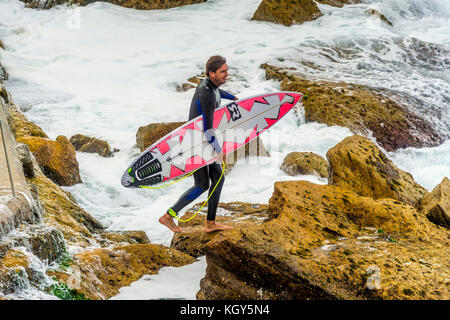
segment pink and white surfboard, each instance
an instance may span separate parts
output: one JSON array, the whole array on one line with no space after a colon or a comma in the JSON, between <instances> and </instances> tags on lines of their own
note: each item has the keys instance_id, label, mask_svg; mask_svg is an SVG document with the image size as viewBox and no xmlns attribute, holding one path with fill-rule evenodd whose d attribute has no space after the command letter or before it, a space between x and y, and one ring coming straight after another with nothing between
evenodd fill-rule
<instances>
[{"instance_id":1,"label":"pink and white surfboard","mask_svg":"<svg viewBox=\"0 0 450 320\"><path fill-rule=\"evenodd\" d=\"M128 168L122 176L121 182L124 187L139 187L153 185L181 177L193 171L216 161L217 154L207 140L203 131L203 116L198 116L168 134L146 149ZM222 146L224 154L230 153L250 142L272 126L291 110L297 103L301 103L302 94L294 92L276 92L251 97L231 102L215 109L213 125L219 142Z\"/></svg>"}]
</instances>

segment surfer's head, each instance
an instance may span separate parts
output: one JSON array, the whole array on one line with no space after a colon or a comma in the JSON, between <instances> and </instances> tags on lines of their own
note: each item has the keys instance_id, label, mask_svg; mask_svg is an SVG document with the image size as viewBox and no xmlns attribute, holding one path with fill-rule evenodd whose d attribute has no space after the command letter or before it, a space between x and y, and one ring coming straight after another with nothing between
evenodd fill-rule
<instances>
[{"instance_id":1,"label":"surfer's head","mask_svg":"<svg viewBox=\"0 0 450 320\"><path fill-rule=\"evenodd\" d=\"M217 55L218 56L213 56L209 58L206 64L206 74L211 81L217 86L219 86L225 83L227 79L228 75L228 67L225 58L221 56Z\"/></svg>"}]
</instances>

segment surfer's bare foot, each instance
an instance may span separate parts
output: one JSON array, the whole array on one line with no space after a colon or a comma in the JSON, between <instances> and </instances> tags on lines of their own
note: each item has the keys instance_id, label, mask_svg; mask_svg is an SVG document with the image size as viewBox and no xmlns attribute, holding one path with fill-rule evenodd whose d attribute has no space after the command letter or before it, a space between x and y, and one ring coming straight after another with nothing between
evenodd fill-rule
<instances>
[{"instance_id":1,"label":"surfer's bare foot","mask_svg":"<svg viewBox=\"0 0 450 320\"><path fill-rule=\"evenodd\" d=\"M176 233L178 232L182 232L182 228L177 225L176 225L171 216L167 213L164 214L164 215L159 218L159 222L168 228L172 231Z\"/></svg>"},{"instance_id":2,"label":"surfer's bare foot","mask_svg":"<svg viewBox=\"0 0 450 320\"><path fill-rule=\"evenodd\" d=\"M219 231L224 231L233 229L233 227L225 225L216 224L215 221L209 221L207 220L205 224L204 231L208 233L210 232Z\"/></svg>"}]
</instances>

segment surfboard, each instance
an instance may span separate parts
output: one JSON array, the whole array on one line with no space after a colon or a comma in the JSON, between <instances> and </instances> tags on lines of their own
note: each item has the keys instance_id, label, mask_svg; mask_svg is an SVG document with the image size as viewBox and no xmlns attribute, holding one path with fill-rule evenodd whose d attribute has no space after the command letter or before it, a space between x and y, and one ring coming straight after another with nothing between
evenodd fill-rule
<instances>
[{"instance_id":1,"label":"surfboard","mask_svg":"<svg viewBox=\"0 0 450 320\"><path fill-rule=\"evenodd\" d=\"M124 187L135 188L155 185L185 176L193 171L216 161L216 153L211 145L207 140L203 131L203 116L198 116L179 127L160 139L145 150L128 166L121 179L121 183ZM295 105L301 103L302 94L295 92L286 92L282 91L253 96L228 103L216 109L214 113L213 127L216 131L216 136L224 154L233 152L251 141L271 127L290 111Z\"/></svg>"}]
</instances>

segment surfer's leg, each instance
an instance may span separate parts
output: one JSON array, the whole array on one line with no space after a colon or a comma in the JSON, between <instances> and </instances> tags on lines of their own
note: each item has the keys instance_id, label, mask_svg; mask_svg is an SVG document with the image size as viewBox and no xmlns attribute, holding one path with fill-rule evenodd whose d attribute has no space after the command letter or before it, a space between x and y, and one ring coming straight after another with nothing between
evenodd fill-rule
<instances>
[{"instance_id":1,"label":"surfer's leg","mask_svg":"<svg viewBox=\"0 0 450 320\"><path fill-rule=\"evenodd\" d=\"M173 216L175 216L186 206L197 198L204 192L209 188L208 167L204 167L193 173L195 184L180 196L178 200L164 215L159 218L159 222L167 227L174 232L181 232L182 228L176 225L173 220Z\"/></svg>"},{"instance_id":2,"label":"surfer's leg","mask_svg":"<svg viewBox=\"0 0 450 320\"><path fill-rule=\"evenodd\" d=\"M204 229L206 232L210 232L224 230L229 230L233 228L231 226L221 225L215 223L216 213L221 193L225 178L223 175L221 179L222 171L222 167L218 163L214 163L209 166L209 176L211 179L211 184L209 193L210 195L213 189L215 190L209 199L208 204L208 209L207 218Z\"/></svg>"},{"instance_id":3,"label":"surfer's leg","mask_svg":"<svg viewBox=\"0 0 450 320\"><path fill-rule=\"evenodd\" d=\"M182 209L200 196L204 192L209 189L208 167L203 167L198 170L193 174L195 183L193 187L189 188L186 192L183 193L175 204L171 208L174 212L178 214Z\"/></svg>"},{"instance_id":4,"label":"surfer's leg","mask_svg":"<svg viewBox=\"0 0 450 320\"><path fill-rule=\"evenodd\" d=\"M222 170L219 164L214 163L209 166L209 176L211 180L211 184L208 196L210 195L212 196L209 199L208 204L208 209L207 220L215 220L216 212L225 178L223 175L222 178L218 183ZM212 195L210 194L214 188L214 191Z\"/></svg>"}]
</instances>

